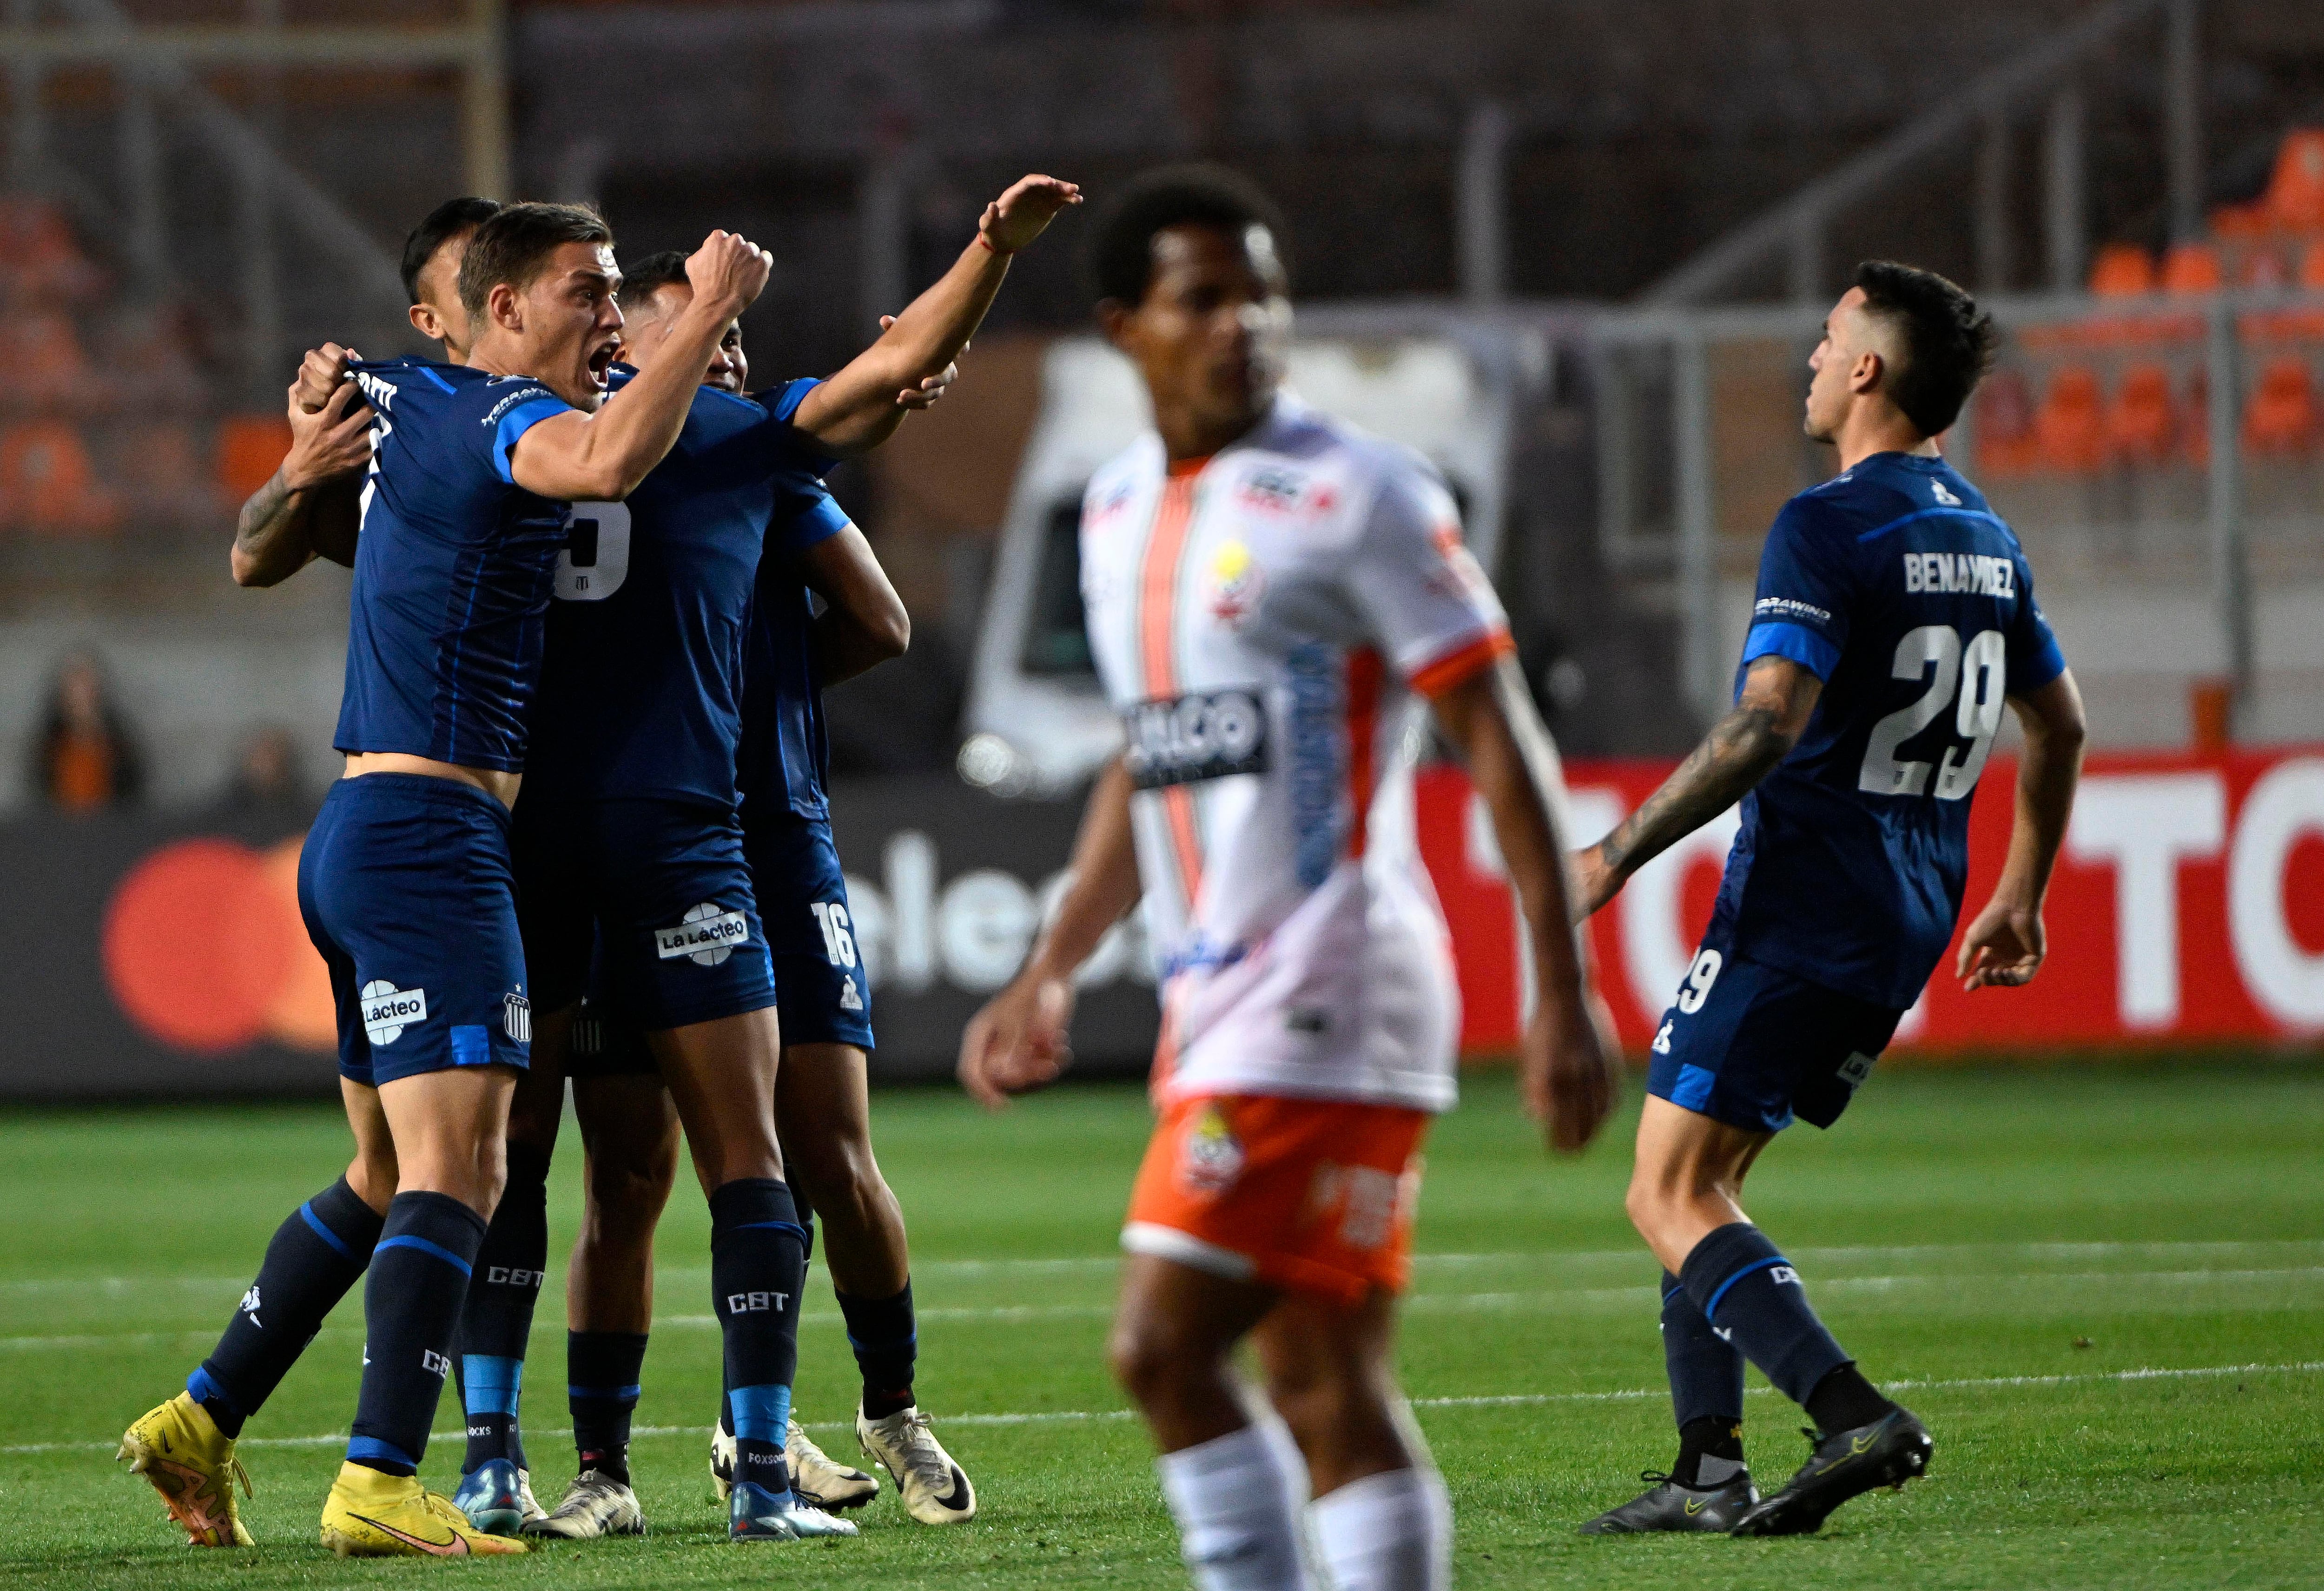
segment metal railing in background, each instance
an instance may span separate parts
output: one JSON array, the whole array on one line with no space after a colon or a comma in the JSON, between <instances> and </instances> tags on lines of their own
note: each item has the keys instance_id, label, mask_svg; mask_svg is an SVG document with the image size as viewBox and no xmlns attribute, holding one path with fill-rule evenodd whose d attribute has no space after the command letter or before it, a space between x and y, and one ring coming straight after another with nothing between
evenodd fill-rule
<instances>
[{"instance_id":1,"label":"metal railing in background","mask_svg":"<svg viewBox=\"0 0 2324 1591\"><path fill-rule=\"evenodd\" d=\"M2001 363L1944 446L2024 538L2047 603L2055 609L2144 594L2176 604L2178 636L2106 637L2113 670L2219 680L2245 723L2263 668L2263 609L2294 602L2270 623L2324 624L2324 294L2250 290L2190 299L2098 299L2080 294L1989 299L2006 339ZM1830 474L1831 454L1802 435L1807 357L1819 334L1816 313L1783 306L1608 312L1590 322L1600 472L1600 547L1611 570L1665 590L1682 621L1679 667L1691 706L1706 722L1726 709L1747 599L1730 588L1749 579L1767 524L1784 499ZM2201 594L2203 636L2186 636L2190 593Z\"/></svg>"}]
</instances>

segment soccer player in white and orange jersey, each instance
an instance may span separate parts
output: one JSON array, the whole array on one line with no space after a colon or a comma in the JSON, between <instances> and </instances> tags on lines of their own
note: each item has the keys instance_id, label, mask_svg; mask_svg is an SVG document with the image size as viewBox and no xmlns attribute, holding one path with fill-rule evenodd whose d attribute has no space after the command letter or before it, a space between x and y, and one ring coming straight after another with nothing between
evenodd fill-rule
<instances>
[{"instance_id":1,"label":"soccer player in white and orange jersey","mask_svg":"<svg viewBox=\"0 0 2324 1591\"><path fill-rule=\"evenodd\" d=\"M1093 790L1062 904L1016 979L969 1025L960 1059L963 1082L988 1104L1052 1081L1065 1065L1074 970L1141 895L1162 974L1164 1035L1154 1080L1159 1122L1132 1194L1112 1365L1154 1432L1186 1561L1204 1591L1294 1591L1304 1584L1295 1507L1312 1488L1312 1535L1338 1591L1425 1591L1445 1582L1450 1508L1392 1376L1393 1299L1405 1283L1420 1145L1431 1115L1452 1107L1458 1004L1445 932L1413 842L1410 772L1417 704L1425 701L1486 801L1530 929L1539 998L1521 1047L1527 1099L1559 1147L1579 1148L1605 1120L1616 1092L1610 1051L1567 917L1556 757L1514 670L1504 613L1461 538L1452 495L1423 459L1308 408L1280 387L1290 312L1272 205L1231 173L1191 167L1149 174L1120 196L1093 240L1104 329L1143 373L1157 424L1089 485L1081 530L1083 588L1097 668L1128 735ZM1254 1426L1230 1355L1248 1336L1304 1466Z\"/></svg>"}]
</instances>

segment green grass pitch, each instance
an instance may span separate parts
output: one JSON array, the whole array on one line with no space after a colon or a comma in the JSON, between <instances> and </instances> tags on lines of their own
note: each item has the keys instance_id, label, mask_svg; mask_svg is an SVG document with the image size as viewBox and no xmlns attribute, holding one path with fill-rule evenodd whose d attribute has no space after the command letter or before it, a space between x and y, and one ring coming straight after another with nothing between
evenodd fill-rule
<instances>
[{"instance_id":1,"label":"green grass pitch","mask_svg":"<svg viewBox=\"0 0 2324 1591\"><path fill-rule=\"evenodd\" d=\"M1838 1336L1929 1421L1938 1448L1926 1480L1850 1504L1814 1540L1580 1539L1572 1529L1671 1456L1650 1262L1621 1216L1630 1117L1580 1162L1550 1162L1499 1078L1480 1078L1433 1138L1401 1365L1456 1502L1459 1583L1466 1587L2234 1586L2324 1585L2324 1069L2304 1065L1886 1072L1833 1133L1789 1132L1756 1173L1752 1213L1784 1243ZM854 1542L730 1549L703 1467L718 1379L702 1200L681 1187L667 1227L635 1463L652 1535L473 1564L336 1562L316 1544L316 1522L355 1391L361 1303L351 1297L246 1434L254 1552L196 1554L179 1543L151 1492L112 1462L122 1426L180 1384L233 1307L274 1223L342 1163L345 1128L321 1106L10 1114L0 1121L0 1584L65 1587L364 1585L429 1579L585 1587L781 1583L960 1587L1185 1586L1144 1438L1101 1367L1117 1224L1147 1117L1135 1090L1065 1090L990 1119L952 1093L890 1093L876 1101L882 1156L912 1220L922 1317L922 1397L981 1488L982 1518L942 1531L910 1525L887 1494ZM569 1469L558 1281L575 1224L576 1151L569 1132L552 1191L552 1274L533 1340L530 1444L539 1490L553 1498ZM804 1328L798 1407L833 1451L851 1456L852 1362L819 1274ZM1762 1485L1782 1479L1804 1454L1795 1412L1753 1376L1748 1438ZM448 1491L460 1444L439 1433L423 1473Z\"/></svg>"}]
</instances>

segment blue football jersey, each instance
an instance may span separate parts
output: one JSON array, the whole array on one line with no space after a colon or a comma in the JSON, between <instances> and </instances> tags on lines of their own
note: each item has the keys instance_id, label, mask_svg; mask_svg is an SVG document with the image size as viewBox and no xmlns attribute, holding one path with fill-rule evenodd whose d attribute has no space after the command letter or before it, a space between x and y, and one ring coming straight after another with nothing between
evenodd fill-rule
<instances>
[{"instance_id":1,"label":"blue football jersey","mask_svg":"<svg viewBox=\"0 0 2324 1591\"><path fill-rule=\"evenodd\" d=\"M530 710L541 661L543 623L557 554L567 539L569 509L514 484L509 454L527 428L571 407L536 381L413 359L356 364L354 375L374 410L374 455L362 496L342 709L333 744L343 752L402 752L468 767L519 772L525 765Z\"/></svg>"},{"instance_id":2,"label":"blue football jersey","mask_svg":"<svg viewBox=\"0 0 2324 1591\"><path fill-rule=\"evenodd\" d=\"M577 800L650 796L734 805L748 635L762 550L770 533L781 546L792 522L825 498L816 472L830 465L788 421L814 381L798 381L750 398L704 386L697 392L676 446L624 502L575 504L571 543L558 563L527 788L528 799ZM635 373L617 366L616 390Z\"/></svg>"},{"instance_id":3,"label":"blue football jersey","mask_svg":"<svg viewBox=\"0 0 2324 1591\"><path fill-rule=\"evenodd\" d=\"M800 573L797 556L850 525L849 518L816 479L816 499L770 532L767 554L761 566L749 642L739 775L746 809L764 805L814 820L826 817L827 739L810 645L815 601Z\"/></svg>"},{"instance_id":4,"label":"blue football jersey","mask_svg":"<svg viewBox=\"0 0 2324 1591\"><path fill-rule=\"evenodd\" d=\"M1973 487L1943 459L1884 452L1788 501L1766 540L1738 685L1752 660L1770 655L1791 658L1823 680L1819 703L1797 747L1741 804L1741 827L1729 859L1710 933L1745 957L1897 1010L1916 1000L1950 939L1966 885L1969 804L2011 695L2023 695L2059 676L2066 664L2035 601L2031 570L2015 536Z\"/></svg>"}]
</instances>

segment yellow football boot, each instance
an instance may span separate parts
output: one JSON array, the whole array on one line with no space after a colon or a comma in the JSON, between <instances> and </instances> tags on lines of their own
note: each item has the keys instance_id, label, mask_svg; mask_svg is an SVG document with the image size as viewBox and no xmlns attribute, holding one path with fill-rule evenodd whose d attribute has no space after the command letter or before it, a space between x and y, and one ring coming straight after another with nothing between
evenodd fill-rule
<instances>
[{"instance_id":1,"label":"yellow football boot","mask_svg":"<svg viewBox=\"0 0 2324 1591\"><path fill-rule=\"evenodd\" d=\"M138 1419L124 1433L117 1455L161 1494L171 1518L187 1531L193 1546L234 1547L253 1545L253 1537L239 1520L233 1488L238 1480L246 1496L251 1490L248 1476L235 1455L235 1442L220 1431L208 1412L188 1393L182 1393Z\"/></svg>"},{"instance_id":2,"label":"yellow football boot","mask_svg":"<svg viewBox=\"0 0 2324 1591\"><path fill-rule=\"evenodd\" d=\"M327 1498L319 1527L321 1542L338 1556L461 1556L522 1553L529 1550L523 1542L475 1531L448 1498L426 1491L416 1476L394 1476L349 1461L344 1464Z\"/></svg>"}]
</instances>

